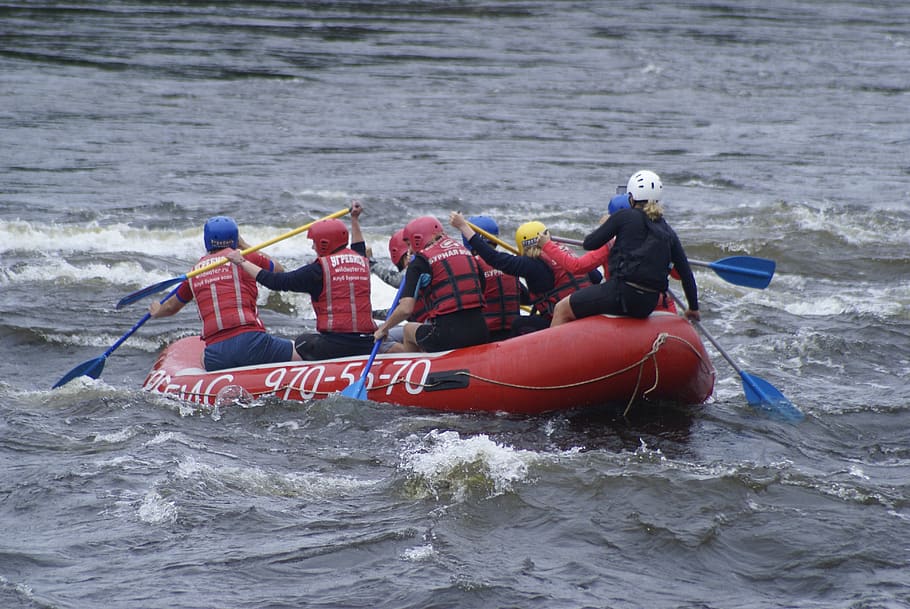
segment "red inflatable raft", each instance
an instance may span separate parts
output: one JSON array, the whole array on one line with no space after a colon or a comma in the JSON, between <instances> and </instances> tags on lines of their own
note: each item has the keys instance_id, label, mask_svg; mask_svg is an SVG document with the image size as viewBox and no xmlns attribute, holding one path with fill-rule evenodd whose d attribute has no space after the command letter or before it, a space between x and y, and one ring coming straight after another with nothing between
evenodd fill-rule
<instances>
[{"instance_id":1,"label":"red inflatable raft","mask_svg":"<svg viewBox=\"0 0 910 609\"><path fill-rule=\"evenodd\" d=\"M688 404L702 404L713 392L715 372L704 346L690 324L677 314L656 312L644 320L599 315L508 340L444 352L377 355L369 372L367 398L372 401L450 411L486 411L528 415L605 404L630 404L640 399ZM161 352L142 389L206 405L226 404L239 398L274 396L279 399L305 401L338 393L359 379L369 356L360 356L321 361L259 365L209 372L201 368L202 341L198 336L178 340Z\"/></svg>"}]
</instances>

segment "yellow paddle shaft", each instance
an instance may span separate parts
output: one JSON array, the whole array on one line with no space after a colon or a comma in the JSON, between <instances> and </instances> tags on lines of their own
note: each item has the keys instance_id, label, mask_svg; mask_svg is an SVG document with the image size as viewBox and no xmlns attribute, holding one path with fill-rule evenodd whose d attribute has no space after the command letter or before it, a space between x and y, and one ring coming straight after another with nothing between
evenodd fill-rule
<instances>
[{"instance_id":1,"label":"yellow paddle shaft","mask_svg":"<svg viewBox=\"0 0 910 609\"><path fill-rule=\"evenodd\" d=\"M289 238L306 231L319 221L339 218L351 212L350 208L345 208L318 220L306 224L286 233L240 251L243 256L265 248L276 243ZM186 278L188 279L229 262L227 258L223 257L214 261L209 264L186 273Z\"/></svg>"}]
</instances>

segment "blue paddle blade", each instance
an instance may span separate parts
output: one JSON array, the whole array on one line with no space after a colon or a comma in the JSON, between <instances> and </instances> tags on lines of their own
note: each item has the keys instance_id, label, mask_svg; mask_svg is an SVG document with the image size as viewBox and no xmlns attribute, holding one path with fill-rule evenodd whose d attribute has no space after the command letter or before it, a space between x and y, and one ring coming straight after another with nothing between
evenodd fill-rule
<instances>
[{"instance_id":1,"label":"blue paddle blade","mask_svg":"<svg viewBox=\"0 0 910 609\"><path fill-rule=\"evenodd\" d=\"M61 387L77 377L84 376L88 376L94 379L99 378L103 370L107 355L104 355L97 358L85 362L74 368L60 379L52 388L55 389Z\"/></svg>"},{"instance_id":2,"label":"blue paddle blade","mask_svg":"<svg viewBox=\"0 0 910 609\"><path fill-rule=\"evenodd\" d=\"M359 379L340 392L343 396L363 400L367 400L367 393L366 382L374 360L379 350L382 340L374 340L374 344L364 369ZM393 307L397 305L397 297ZM404 280L402 280L402 287L404 284Z\"/></svg>"},{"instance_id":3,"label":"blue paddle blade","mask_svg":"<svg viewBox=\"0 0 910 609\"><path fill-rule=\"evenodd\" d=\"M365 400L367 391L365 385L365 379L362 377L341 391L341 395L343 396L360 400Z\"/></svg>"},{"instance_id":4,"label":"blue paddle blade","mask_svg":"<svg viewBox=\"0 0 910 609\"><path fill-rule=\"evenodd\" d=\"M769 285L777 265L773 260L748 256L734 256L721 259L708 264L720 277L733 284L760 289L764 289Z\"/></svg>"},{"instance_id":5,"label":"blue paddle blade","mask_svg":"<svg viewBox=\"0 0 910 609\"><path fill-rule=\"evenodd\" d=\"M117 304L115 308L119 309L125 306L133 303L146 297L160 292L173 285L182 282L187 278L185 274L179 277L173 278L151 285L134 292L122 298Z\"/></svg>"},{"instance_id":6,"label":"blue paddle blade","mask_svg":"<svg viewBox=\"0 0 910 609\"><path fill-rule=\"evenodd\" d=\"M368 378L369 372L378 353L383 339L376 339L364 369L359 379L341 391L342 396L363 400L367 400L367 389L365 385ZM398 290L388 311L390 315L397 307L406 283L406 276L401 279ZM423 274L419 280L423 282ZM415 259L412 255L411 260Z\"/></svg>"},{"instance_id":7,"label":"blue paddle blade","mask_svg":"<svg viewBox=\"0 0 910 609\"><path fill-rule=\"evenodd\" d=\"M743 387L746 398L750 406L757 407L785 421L798 421L803 419L803 413L794 405L776 388L762 378L740 371L740 375L743 381Z\"/></svg>"}]
</instances>

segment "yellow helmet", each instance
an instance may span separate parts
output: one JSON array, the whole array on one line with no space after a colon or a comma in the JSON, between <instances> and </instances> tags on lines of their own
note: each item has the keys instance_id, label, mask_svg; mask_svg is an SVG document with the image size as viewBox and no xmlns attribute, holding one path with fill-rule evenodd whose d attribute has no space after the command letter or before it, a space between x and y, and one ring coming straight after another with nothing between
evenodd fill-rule
<instances>
[{"instance_id":1,"label":"yellow helmet","mask_svg":"<svg viewBox=\"0 0 910 609\"><path fill-rule=\"evenodd\" d=\"M537 245L539 234L546 230L546 226L541 221L532 221L524 223L517 228L515 238L518 251L520 255L524 254L526 248L532 247Z\"/></svg>"}]
</instances>

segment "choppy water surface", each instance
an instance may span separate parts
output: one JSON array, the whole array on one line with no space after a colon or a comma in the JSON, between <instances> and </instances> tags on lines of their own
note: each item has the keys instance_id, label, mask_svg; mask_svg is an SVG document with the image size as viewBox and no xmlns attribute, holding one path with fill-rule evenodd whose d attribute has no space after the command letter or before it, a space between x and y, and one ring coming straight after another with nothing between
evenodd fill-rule
<instances>
[{"instance_id":1,"label":"choppy water surface","mask_svg":"<svg viewBox=\"0 0 910 609\"><path fill-rule=\"evenodd\" d=\"M909 6L902 2L803 2L675 3L410 2L26 3L0 6L0 459L0 605L4 607L762 607L908 607L910 392L910 167ZM250 243L259 243L362 199L367 239L382 259L389 235L415 215L459 210L494 215L507 238L525 220L540 219L556 234L580 238L595 225L616 185L644 166L664 177L667 214L693 259L745 254L775 259L778 271L766 291L736 287L706 269L698 272L705 326L743 369L772 383L807 415L797 425L767 418L746 405L741 379L715 350L718 383L711 403L686 409L634 408L627 418L606 409L528 419L426 412L340 398L304 404L270 400L204 411L138 390L161 347L199 327L192 307L173 318L148 322L107 360L102 377L48 390L69 369L102 353L142 317L144 304L115 310L122 295L187 271L201 252L200 227L209 215L232 214ZM272 331L292 337L314 318L306 297L263 293L264 320ZM268 248L288 267L313 259L307 240L299 236ZM376 308L388 304L395 290L376 285Z\"/></svg>"}]
</instances>

